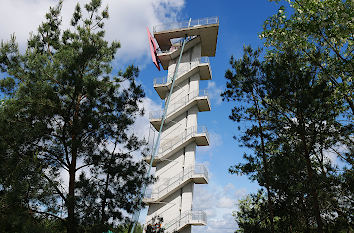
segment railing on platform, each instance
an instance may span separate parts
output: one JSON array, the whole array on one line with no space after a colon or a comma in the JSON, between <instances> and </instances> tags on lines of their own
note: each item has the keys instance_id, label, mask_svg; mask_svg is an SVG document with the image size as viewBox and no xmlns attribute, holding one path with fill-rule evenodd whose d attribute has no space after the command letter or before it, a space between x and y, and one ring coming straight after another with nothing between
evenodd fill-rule
<instances>
[{"instance_id":1,"label":"railing on platform","mask_svg":"<svg viewBox=\"0 0 354 233\"><path fill-rule=\"evenodd\" d=\"M189 28L199 26L201 26L213 24L218 24L219 22L219 18L217 17L208 17L210 18L206 18L191 20L186 20L188 21L170 23L157 25L153 27L153 32L155 33L159 32L172 30L179 29Z\"/></svg>"},{"instance_id":2,"label":"railing on platform","mask_svg":"<svg viewBox=\"0 0 354 233\"><path fill-rule=\"evenodd\" d=\"M175 147L181 144L190 138L195 136L197 134L206 134L206 137L209 138L209 135L206 127L204 126L193 126L186 129L184 130L186 131L176 137L172 138L172 139L161 142L159 153L160 156L162 154L169 150L171 150Z\"/></svg>"},{"instance_id":3,"label":"railing on platform","mask_svg":"<svg viewBox=\"0 0 354 233\"><path fill-rule=\"evenodd\" d=\"M173 138L168 140L166 138L165 140L161 142L158 154L156 156L157 160L164 153L169 150L173 150L176 146L177 147L192 137L193 137L198 134L205 134L208 140L209 140L209 134L206 127L204 126L191 126L193 127L186 128L184 132ZM151 158L150 154L147 158Z\"/></svg>"},{"instance_id":4,"label":"railing on platform","mask_svg":"<svg viewBox=\"0 0 354 233\"><path fill-rule=\"evenodd\" d=\"M191 60L190 65L183 65L183 62L181 65L183 66L180 66L178 72L178 76L180 76L185 73L189 71L199 65L206 64L208 64L210 69L210 62L209 57L199 57ZM154 79L154 85L158 85L167 84L171 83L172 76L167 76L167 77L163 77L157 78ZM172 74L175 72L171 72ZM178 77L177 78L178 80Z\"/></svg>"},{"instance_id":5,"label":"railing on platform","mask_svg":"<svg viewBox=\"0 0 354 233\"><path fill-rule=\"evenodd\" d=\"M165 181L161 185L156 188L152 189L147 189L146 193L145 194L145 198L153 199L157 199L165 195L169 192L174 189L187 180L196 176L200 176L200 177L204 176L207 181L208 179L208 173L207 169L205 165L199 164L194 166L186 167L184 171L181 172L175 176Z\"/></svg>"},{"instance_id":6,"label":"railing on platform","mask_svg":"<svg viewBox=\"0 0 354 233\"><path fill-rule=\"evenodd\" d=\"M181 217L176 218L170 222L165 225L164 227L166 231L166 232L171 233L176 231L188 224L195 224L197 223L206 224L207 220L207 217L205 212L203 211L187 211L183 213L182 213Z\"/></svg>"},{"instance_id":7,"label":"railing on platform","mask_svg":"<svg viewBox=\"0 0 354 233\"><path fill-rule=\"evenodd\" d=\"M206 89L204 90L199 90L188 93L187 95L177 100L170 104L169 109L168 107L167 115L169 115L174 112L180 108L185 106L191 101L192 101L198 97L204 97L202 96L209 97L208 92ZM158 119L162 118L163 112L164 111L161 110L157 111L153 111L149 113L149 119Z\"/></svg>"}]
</instances>

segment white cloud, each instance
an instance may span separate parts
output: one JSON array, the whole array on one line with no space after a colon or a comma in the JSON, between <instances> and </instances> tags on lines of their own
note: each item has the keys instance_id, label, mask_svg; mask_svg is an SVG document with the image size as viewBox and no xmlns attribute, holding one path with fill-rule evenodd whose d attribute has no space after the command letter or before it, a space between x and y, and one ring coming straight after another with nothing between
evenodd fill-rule
<instances>
[{"instance_id":1,"label":"white cloud","mask_svg":"<svg viewBox=\"0 0 354 233\"><path fill-rule=\"evenodd\" d=\"M140 139L146 139L149 144L149 148L152 149L154 140L156 140L157 132L150 123L149 118L149 114L150 112L161 111L162 109L162 103L159 104L154 102L153 100L147 97L145 97L142 102L142 103L139 104L139 107L144 109L144 115L137 118L133 126L132 127L132 132L137 135Z\"/></svg>"},{"instance_id":2,"label":"white cloud","mask_svg":"<svg viewBox=\"0 0 354 233\"><path fill-rule=\"evenodd\" d=\"M221 197L218 202L218 206L221 208L233 208L231 207L235 206L235 200L232 199L228 197Z\"/></svg>"},{"instance_id":3,"label":"white cloud","mask_svg":"<svg viewBox=\"0 0 354 233\"><path fill-rule=\"evenodd\" d=\"M110 1L106 0L105 3L108 3L110 8L110 18L107 24L107 39L109 40L118 39L121 43L122 47L118 53L119 58L127 61L128 60L139 58L143 55L150 59L149 48L147 41L147 36L146 27L152 30L153 26L160 24L163 22L175 21L180 11L184 5L184 0L128 0Z\"/></svg>"},{"instance_id":4,"label":"white cloud","mask_svg":"<svg viewBox=\"0 0 354 233\"><path fill-rule=\"evenodd\" d=\"M122 65L139 61L139 65L143 65L150 61L149 46L147 42L146 26L152 31L153 26L168 22L176 21L179 14L184 6L184 0L103 0L102 6L104 7L108 5L110 17L105 26L107 41L117 40L121 42L121 49L118 50L118 55L114 65L118 66L118 61ZM48 11L50 6L55 6L59 0L0 0L0 21L3 22L0 29L0 40L9 40L10 34L15 33L18 42L21 49L24 49L30 32L35 32L41 22L45 19L45 15ZM150 124L148 120L148 112L160 110L161 106L155 103L149 98L145 97L140 107L145 107L145 115L137 119L132 129L136 135L147 138ZM70 27L70 20L76 4L79 3L82 7L90 0L65 0L63 4L62 13L62 23L64 29Z\"/></svg>"},{"instance_id":5,"label":"white cloud","mask_svg":"<svg viewBox=\"0 0 354 233\"><path fill-rule=\"evenodd\" d=\"M335 145L334 145L330 148L324 151L323 154L326 162L330 162L333 166L341 166L341 160L346 156L342 156L345 155L343 154L350 153L350 148L346 145L339 142Z\"/></svg>"},{"instance_id":6,"label":"white cloud","mask_svg":"<svg viewBox=\"0 0 354 233\"><path fill-rule=\"evenodd\" d=\"M333 165L335 165L333 166L337 165L337 157L338 157L334 150L329 149L329 150L324 151L323 153L325 162L329 162Z\"/></svg>"},{"instance_id":7,"label":"white cloud","mask_svg":"<svg viewBox=\"0 0 354 233\"><path fill-rule=\"evenodd\" d=\"M222 232L224 233L235 232L237 225L231 213L237 209L236 205L239 199L246 195L246 189L242 188L236 188L233 184L229 183L227 185L223 186L216 184L211 180L209 185L206 186L198 185L195 186L194 205L193 209L204 210L207 215L207 226L203 227L193 227L193 233L202 233L206 232L211 233L218 233Z\"/></svg>"},{"instance_id":8,"label":"white cloud","mask_svg":"<svg viewBox=\"0 0 354 233\"><path fill-rule=\"evenodd\" d=\"M350 153L350 149L348 146L341 143L337 143L337 144L323 151L324 161L324 162L328 162L332 164L331 165L338 168L338 169L342 169L344 165L344 164L348 163L348 160L344 157L347 157L345 155L346 153Z\"/></svg>"},{"instance_id":9,"label":"white cloud","mask_svg":"<svg viewBox=\"0 0 354 233\"><path fill-rule=\"evenodd\" d=\"M206 233L204 232L213 233L231 233L235 232L236 228L236 224L234 218L231 214L224 214L221 218L213 219L208 220L208 226L201 227L195 226L197 227L193 227L193 233Z\"/></svg>"},{"instance_id":10,"label":"white cloud","mask_svg":"<svg viewBox=\"0 0 354 233\"><path fill-rule=\"evenodd\" d=\"M219 86L217 86L215 82L209 80L207 88L209 96L209 97L213 103L213 104L220 105L222 103L222 99L220 95L222 93L223 89Z\"/></svg>"},{"instance_id":11,"label":"white cloud","mask_svg":"<svg viewBox=\"0 0 354 233\"><path fill-rule=\"evenodd\" d=\"M213 150L218 147L222 145L222 136L216 132L214 131L210 131L209 134L209 141L210 145L209 146L199 147L198 146L197 150L203 153L208 153L210 157L211 156L213 155Z\"/></svg>"},{"instance_id":12,"label":"white cloud","mask_svg":"<svg viewBox=\"0 0 354 233\"><path fill-rule=\"evenodd\" d=\"M29 35L30 31L35 31L40 23L44 18L49 6L55 4L55 1L45 0L35 0L31 1L25 0L0 0L0 20L1 22L0 39L6 40L10 38L10 34L15 33L21 48L23 48Z\"/></svg>"},{"instance_id":13,"label":"white cloud","mask_svg":"<svg viewBox=\"0 0 354 233\"><path fill-rule=\"evenodd\" d=\"M150 28L163 22L170 22L176 20L184 5L184 0L107 0L103 0L103 6L108 5L110 17L106 23L106 39L110 41L117 40L121 42L122 48L118 50L118 56L117 61L125 63L135 63L138 58L142 64L147 62L149 58L149 47L147 40L146 27ZM54 0L0 0L0 21L3 22L0 29L0 40L9 40L10 34L15 33L21 49L24 49L28 37L30 32L35 32L39 24L43 21L50 6L54 6L58 1ZM64 29L69 26L71 17L73 13L75 5L79 2L83 6L89 0L67 0L63 2L62 16Z\"/></svg>"},{"instance_id":14,"label":"white cloud","mask_svg":"<svg viewBox=\"0 0 354 233\"><path fill-rule=\"evenodd\" d=\"M214 148L219 146L222 145L222 136L219 134L213 131L212 130L209 134L211 142L211 147Z\"/></svg>"}]
</instances>

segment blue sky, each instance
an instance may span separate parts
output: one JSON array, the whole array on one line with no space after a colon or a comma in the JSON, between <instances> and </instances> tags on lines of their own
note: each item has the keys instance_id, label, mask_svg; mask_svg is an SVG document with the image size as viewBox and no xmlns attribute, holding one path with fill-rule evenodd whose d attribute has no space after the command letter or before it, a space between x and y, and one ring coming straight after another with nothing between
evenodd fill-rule
<instances>
[{"instance_id":1,"label":"blue sky","mask_svg":"<svg viewBox=\"0 0 354 233\"><path fill-rule=\"evenodd\" d=\"M267 0L239 0L231 1L221 0L217 1L205 0L105 0L103 4L109 4L111 17L106 26L106 40L119 40L122 46L114 63L115 71L123 68L130 64L138 65L140 69L140 75L139 80L145 89L146 97L142 105L147 111L146 116L138 121L134 130L137 134L146 135L148 128L148 111L158 110L161 106L161 101L153 88L153 78L166 76L167 71L158 71L152 63L150 58L146 30L146 26L152 30L152 26L168 21L178 21L208 17L218 16L220 23L217 48L215 57L210 58L213 77L211 81L201 81L201 89L207 89L211 95L212 111L199 113L198 125L206 125L211 136L211 147L198 149L197 154L197 161L206 164L209 169L210 177L208 185L198 185L195 189L195 203L194 208L206 210L208 215L208 227L193 227L193 233L204 232L218 233L223 232L234 232L236 226L231 213L237 209L236 204L238 199L250 192L254 191L258 188L257 184L251 182L246 178L228 174L228 168L235 163L242 161L242 154L247 150L239 147L238 143L232 137L239 134L235 123L228 119L233 104L221 102L220 93L225 87L224 73L229 67L229 61L231 54L237 58L242 55L243 45L261 46L263 42L258 39L258 35L262 30L262 26L266 18L276 13L279 5ZM47 9L57 1L51 0L0 0L1 7L0 12L0 40L9 38L10 33L15 32L21 49L25 48L25 43L30 31L34 31L42 20ZM64 1L63 12L63 26L67 27L76 1ZM141 220L145 217L146 211L142 211ZM79 0L83 4L86 0Z\"/></svg>"}]
</instances>

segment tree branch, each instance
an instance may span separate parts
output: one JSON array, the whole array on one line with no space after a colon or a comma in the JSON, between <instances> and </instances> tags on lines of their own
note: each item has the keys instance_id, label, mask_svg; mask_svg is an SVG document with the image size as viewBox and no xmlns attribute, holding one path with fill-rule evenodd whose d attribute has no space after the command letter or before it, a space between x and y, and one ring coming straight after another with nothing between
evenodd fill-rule
<instances>
[{"instance_id":1,"label":"tree branch","mask_svg":"<svg viewBox=\"0 0 354 233\"><path fill-rule=\"evenodd\" d=\"M62 221L65 222L65 219L63 219L60 217L48 212L40 211L33 209L29 207L29 211L40 214L42 214L50 216Z\"/></svg>"},{"instance_id":2,"label":"tree branch","mask_svg":"<svg viewBox=\"0 0 354 233\"><path fill-rule=\"evenodd\" d=\"M66 197L65 196L54 183L48 176L43 173L45 172L42 172L43 176L49 181L58 193L65 202L67 201Z\"/></svg>"},{"instance_id":3,"label":"tree branch","mask_svg":"<svg viewBox=\"0 0 354 233\"><path fill-rule=\"evenodd\" d=\"M93 163L89 163L91 164L86 164L79 167L74 170L77 171L85 167L87 167L95 164Z\"/></svg>"}]
</instances>

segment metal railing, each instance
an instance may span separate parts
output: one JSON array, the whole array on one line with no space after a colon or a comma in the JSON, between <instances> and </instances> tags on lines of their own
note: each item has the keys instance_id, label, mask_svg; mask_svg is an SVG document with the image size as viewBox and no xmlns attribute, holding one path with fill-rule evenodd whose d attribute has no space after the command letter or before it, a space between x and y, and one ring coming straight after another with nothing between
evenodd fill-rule
<instances>
[{"instance_id":1,"label":"metal railing","mask_svg":"<svg viewBox=\"0 0 354 233\"><path fill-rule=\"evenodd\" d=\"M187 180L194 177L195 176L204 176L207 180L208 178L208 173L207 169L204 165L200 164L197 165L188 167L187 167L181 172L175 176L165 181L161 185L156 188L152 189L147 189L145 196L147 198L153 199L157 199L165 195L174 189Z\"/></svg>"},{"instance_id":2,"label":"metal railing","mask_svg":"<svg viewBox=\"0 0 354 233\"><path fill-rule=\"evenodd\" d=\"M173 150L173 149L189 139L189 138L193 137L197 134L206 134L207 138L209 138L209 135L206 127L204 126L193 126L188 128L185 129L185 132L169 140L165 140L164 142L161 142L159 153L159 155L158 157L164 153L169 150Z\"/></svg>"},{"instance_id":3,"label":"metal railing","mask_svg":"<svg viewBox=\"0 0 354 233\"><path fill-rule=\"evenodd\" d=\"M183 213L182 213L181 217L176 218L170 222L165 225L164 227L166 231L166 232L171 233L176 231L184 226L188 224L202 223L206 224L207 220L207 217L205 212L203 211L187 211Z\"/></svg>"},{"instance_id":4,"label":"metal railing","mask_svg":"<svg viewBox=\"0 0 354 233\"><path fill-rule=\"evenodd\" d=\"M157 25L153 27L153 31L154 33L159 32L177 29L189 28L199 26L214 24L218 24L219 22L219 18L217 17L210 17L206 18L192 20L189 20L180 22L176 22L164 24Z\"/></svg>"},{"instance_id":5,"label":"metal railing","mask_svg":"<svg viewBox=\"0 0 354 233\"><path fill-rule=\"evenodd\" d=\"M199 57L194 59L193 59L189 62L190 63L186 62L188 65L184 64L186 63L182 63L178 70L177 76L181 76L194 68L199 65L206 64L208 64L210 68L210 62L209 57ZM157 78L154 79L154 85L168 84L171 83L171 79L172 79L171 75L169 76L168 76ZM174 71L170 73L173 74L174 72ZM177 78L178 80L178 77Z\"/></svg>"},{"instance_id":6,"label":"metal railing","mask_svg":"<svg viewBox=\"0 0 354 233\"><path fill-rule=\"evenodd\" d=\"M161 142L158 154L156 156L156 160L160 157L166 152L170 150L170 151L177 147L197 134L205 134L208 140L209 138L209 134L206 127L204 126L191 126L193 127L186 128L184 132L173 138L169 140L165 139L164 142ZM151 158L150 154L147 158Z\"/></svg>"},{"instance_id":7,"label":"metal railing","mask_svg":"<svg viewBox=\"0 0 354 233\"><path fill-rule=\"evenodd\" d=\"M197 97L201 97L204 96L209 97L208 92L206 89L204 90L199 90L188 93L187 95L171 103L167 111L167 116L174 112L178 109L185 106L191 101L195 100ZM161 119L163 114L163 111L161 110L157 110L159 111L153 111L149 113L149 119Z\"/></svg>"}]
</instances>

